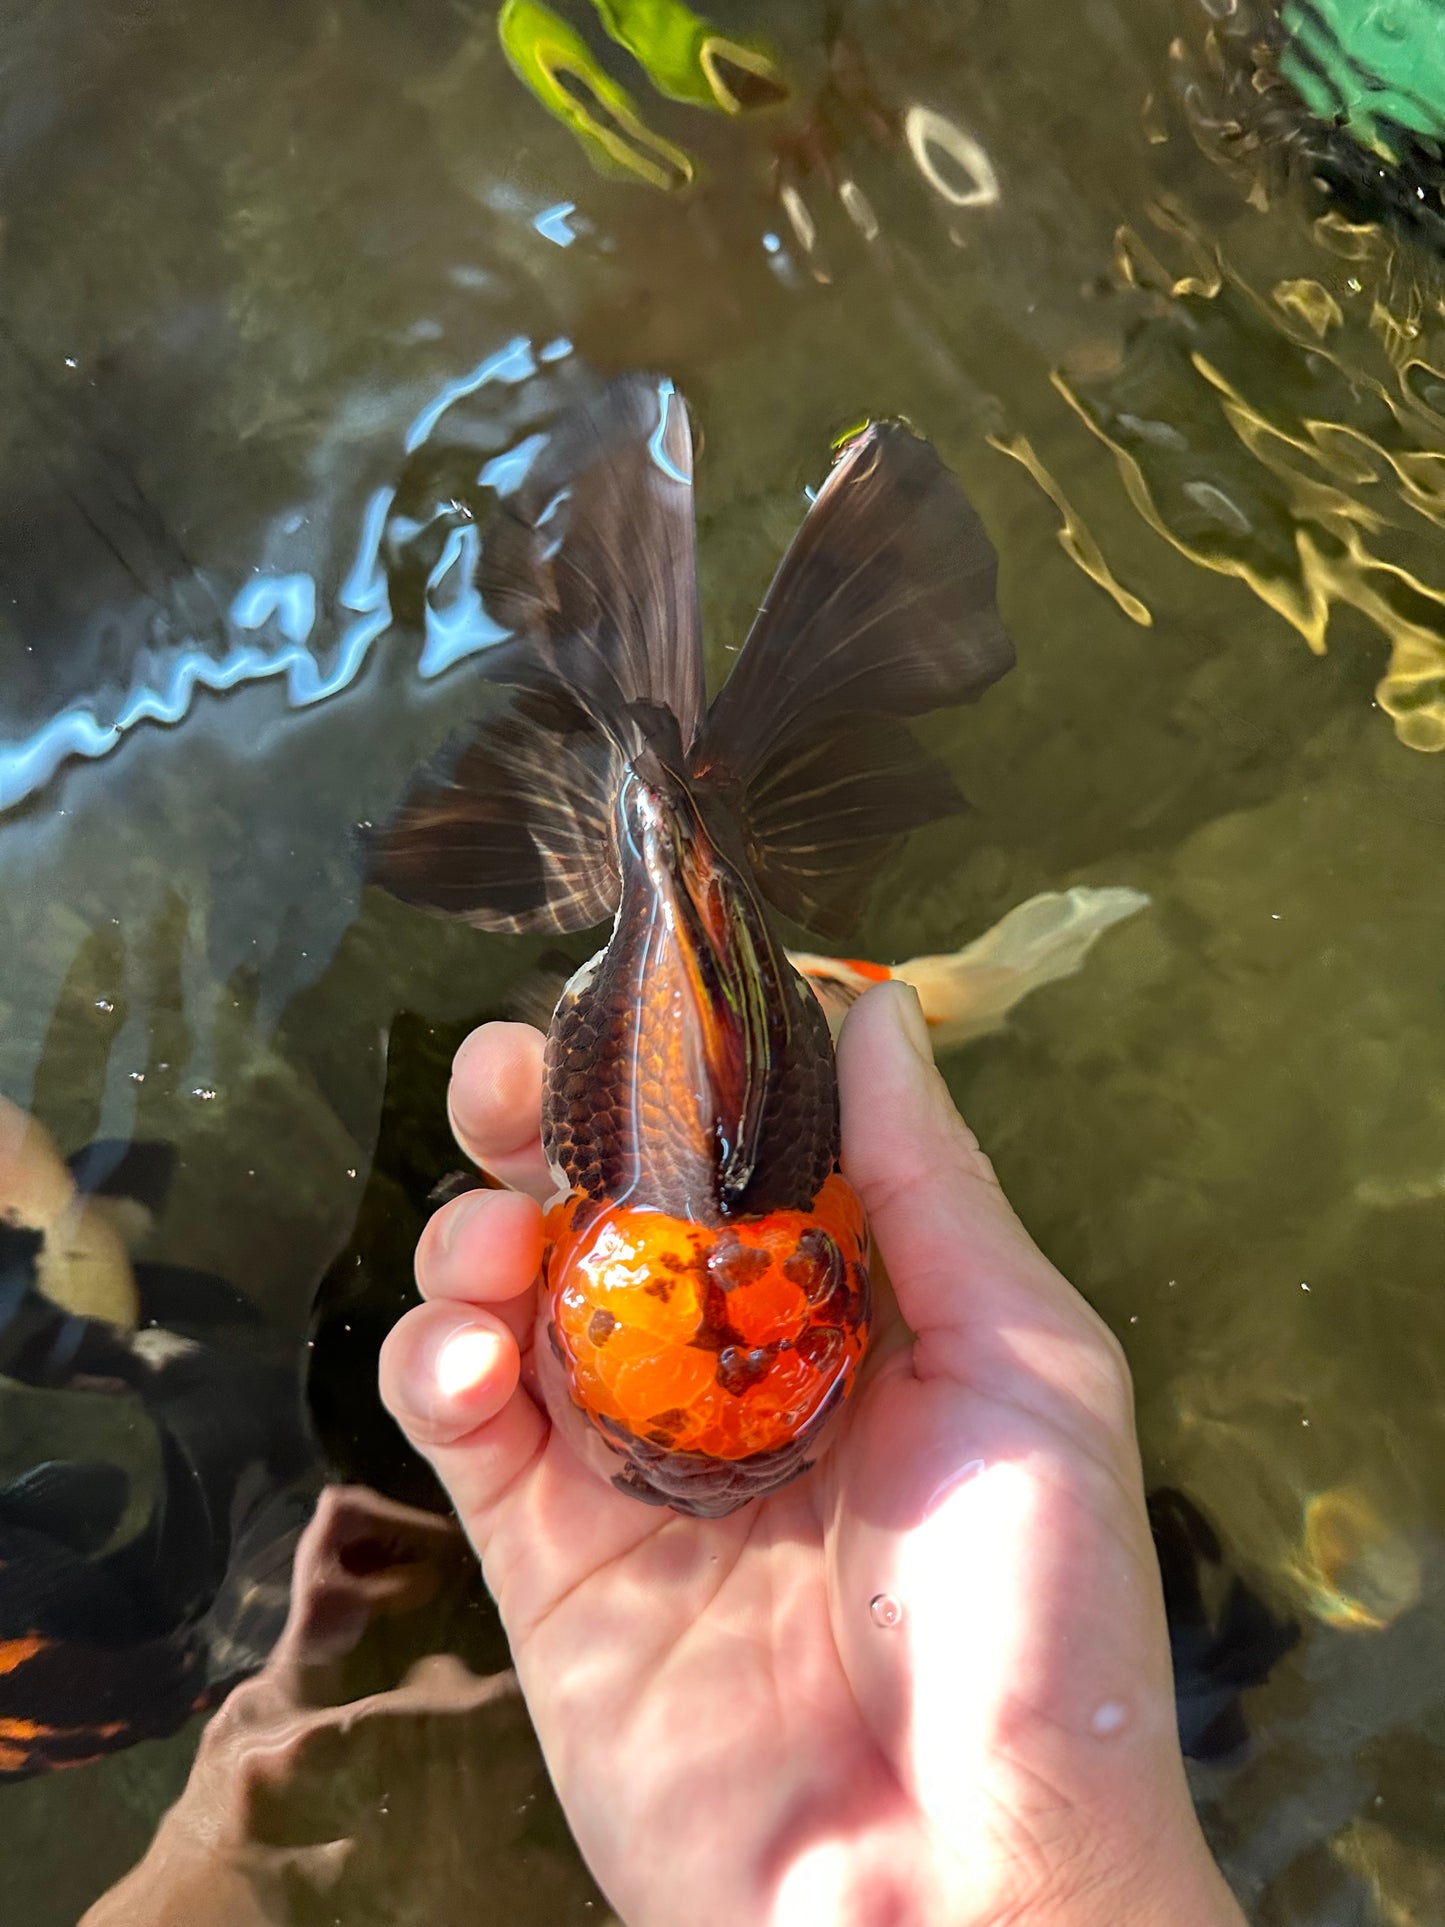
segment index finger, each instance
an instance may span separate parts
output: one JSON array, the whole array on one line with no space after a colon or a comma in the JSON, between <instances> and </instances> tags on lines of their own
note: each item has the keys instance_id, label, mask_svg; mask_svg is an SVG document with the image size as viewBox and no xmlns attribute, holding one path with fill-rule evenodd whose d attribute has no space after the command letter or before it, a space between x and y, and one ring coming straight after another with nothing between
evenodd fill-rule
<instances>
[{"instance_id":1,"label":"index finger","mask_svg":"<svg viewBox=\"0 0 1445 1927\"><path fill-rule=\"evenodd\" d=\"M544 1038L533 1026L510 1022L490 1022L479 1027L463 1041L454 1060L448 1095L448 1112L456 1140L467 1156L507 1185L545 1202L555 1190L539 1138Z\"/></svg>"}]
</instances>

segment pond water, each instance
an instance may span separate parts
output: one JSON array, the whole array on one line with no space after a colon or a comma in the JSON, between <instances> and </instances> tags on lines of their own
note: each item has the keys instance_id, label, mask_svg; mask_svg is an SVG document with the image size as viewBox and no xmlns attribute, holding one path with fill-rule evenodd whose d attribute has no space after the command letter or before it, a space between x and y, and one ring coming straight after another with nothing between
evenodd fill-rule
<instances>
[{"instance_id":1,"label":"pond water","mask_svg":"<svg viewBox=\"0 0 1445 1927\"><path fill-rule=\"evenodd\" d=\"M410 1682L411 1700L300 1733L283 1763L252 1767L226 1818L234 1920L570 1923L608 1918L567 1837L516 1699L459 1683L506 1667L505 1647L478 1584L419 1524L436 1498L375 1406L374 1346L409 1294L409 1252L432 1186L454 1169L440 1106L450 1048L470 1020L502 1012L546 946L441 926L362 886L356 840L479 699L474 657L494 637L469 588L476 516L583 372L658 368L686 394L699 428L700 565L712 663L736 642L839 432L868 413L904 413L955 465L994 537L1018 666L981 707L933 729L974 809L909 845L849 948L882 960L953 949L1041 890L1132 885L1151 901L995 1035L948 1057L949 1078L1027 1224L1124 1339L1136 1377L1147 1474L1200 1504L1243 1575L1303 1636L1247 1701L1248 1755L1194 1777L1211 1843L1257 1923L1445 1922L1445 1028L1440 963L1445 928L1445 331L1430 221L1381 228L1310 189L1297 110L1249 79L1273 18L1238 1L853 0L712 8L726 33L768 35L790 98L734 117L665 98L579 4L569 22L693 181L678 191L604 172L505 60L489 0L26 0L0 33L0 182L0 1089L71 1152L98 1138L169 1142L179 1161L142 1258L226 1279L254 1307L207 1344L259 1372L290 1440L304 1373L321 1459L303 1439L272 1479L302 1513L319 1472L386 1494L383 1535L421 1535L436 1596L375 1624L348 1658L307 1674L313 1709ZM203 1722L181 1706L162 1736L0 1787L6 1868L0 1923L68 1927L139 1858L190 1774ZM112 1461L131 1481L108 1544L138 1531L164 1471L154 1426L115 1388L41 1390L0 1385L0 1481L44 1457ZM226 1623L258 1660L276 1635L295 1521L254 1488L228 1492L217 1534L255 1527Z\"/></svg>"}]
</instances>

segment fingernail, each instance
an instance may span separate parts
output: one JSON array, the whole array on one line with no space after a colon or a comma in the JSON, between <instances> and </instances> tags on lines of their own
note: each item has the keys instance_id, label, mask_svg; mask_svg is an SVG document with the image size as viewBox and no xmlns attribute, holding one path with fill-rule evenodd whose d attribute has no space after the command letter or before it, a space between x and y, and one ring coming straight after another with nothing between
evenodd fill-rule
<instances>
[{"instance_id":1,"label":"fingernail","mask_svg":"<svg viewBox=\"0 0 1445 1927\"><path fill-rule=\"evenodd\" d=\"M910 985L896 981L891 990L891 1002L898 1030L919 1060L931 1070L934 1066L933 1048L927 1025L916 990Z\"/></svg>"},{"instance_id":2,"label":"fingernail","mask_svg":"<svg viewBox=\"0 0 1445 1927\"><path fill-rule=\"evenodd\" d=\"M433 1369L437 1389L445 1399L454 1399L469 1391L492 1373L499 1354L501 1342L497 1334L484 1328L472 1327L456 1332L444 1341L438 1352Z\"/></svg>"},{"instance_id":3,"label":"fingernail","mask_svg":"<svg viewBox=\"0 0 1445 1927\"><path fill-rule=\"evenodd\" d=\"M442 1252L450 1255L465 1223L473 1217L485 1193L482 1192L458 1201L447 1207L442 1217L439 1240Z\"/></svg>"}]
</instances>

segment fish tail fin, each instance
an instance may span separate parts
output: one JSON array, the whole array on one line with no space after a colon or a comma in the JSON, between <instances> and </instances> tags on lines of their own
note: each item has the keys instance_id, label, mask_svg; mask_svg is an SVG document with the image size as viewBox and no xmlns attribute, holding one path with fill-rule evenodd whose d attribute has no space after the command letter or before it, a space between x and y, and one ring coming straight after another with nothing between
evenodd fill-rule
<instances>
[{"instance_id":1,"label":"fish tail fin","mask_svg":"<svg viewBox=\"0 0 1445 1927\"><path fill-rule=\"evenodd\" d=\"M846 933L882 862L907 832L964 806L943 764L923 753L906 722L936 708L974 701L1014 663L1014 652L996 609L996 552L957 480L930 445L898 422L876 422L845 443L774 577L767 598L727 682L713 703L692 765L697 777L733 793L760 885L779 910L826 936Z\"/></svg>"},{"instance_id":2,"label":"fish tail fin","mask_svg":"<svg viewBox=\"0 0 1445 1927\"><path fill-rule=\"evenodd\" d=\"M1017 906L982 937L954 953L916 958L895 968L892 975L914 986L938 1047L955 1046L1000 1029L1011 1011L1037 988L1077 973L1103 931L1148 906L1148 895L1127 887L1095 889L1078 885L1065 893L1046 892Z\"/></svg>"},{"instance_id":3,"label":"fish tail fin","mask_svg":"<svg viewBox=\"0 0 1445 1927\"><path fill-rule=\"evenodd\" d=\"M453 751L446 772L425 781L386 827L368 837L369 874L401 898L498 932L566 932L600 923L615 910L619 891L612 808L625 764L661 742L676 761L691 748L701 725L703 677L696 583L690 430L682 402L666 379L634 374L610 383L596 399L565 413L484 530L479 589L487 614L510 633L478 659L481 676L514 692L506 708L482 721Z\"/></svg>"}]
</instances>

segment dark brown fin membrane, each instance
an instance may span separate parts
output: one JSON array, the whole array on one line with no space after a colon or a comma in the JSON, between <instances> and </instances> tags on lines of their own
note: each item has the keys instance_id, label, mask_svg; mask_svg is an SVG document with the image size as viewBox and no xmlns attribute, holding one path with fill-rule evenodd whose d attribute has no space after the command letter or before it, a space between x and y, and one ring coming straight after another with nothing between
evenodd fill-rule
<instances>
[{"instance_id":1,"label":"dark brown fin membrane","mask_svg":"<svg viewBox=\"0 0 1445 1927\"><path fill-rule=\"evenodd\" d=\"M801 735L769 760L747 793L745 809L749 853L764 891L783 912L826 938L845 939L854 931L868 892L887 858L912 830L967 807L946 767L921 750L910 729L890 718L857 719L832 724L816 736Z\"/></svg>"},{"instance_id":2,"label":"dark brown fin membrane","mask_svg":"<svg viewBox=\"0 0 1445 1927\"><path fill-rule=\"evenodd\" d=\"M482 930L509 933L580 930L605 921L616 909L619 887L612 826L612 804L619 768L616 752L577 707L555 699L521 696L510 710L484 723L462 751L449 779L424 785L413 793L390 824L368 838L369 875L404 901L465 920Z\"/></svg>"},{"instance_id":3,"label":"dark brown fin membrane","mask_svg":"<svg viewBox=\"0 0 1445 1927\"><path fill-rule=\"evenodd\" d=\"M1014 652L995 607L996 555L957 480L928 445L894 422L870 426L844 447L776 573L759 617L709 714L693 767L708 782L742 789L750 855L763 888L780 910L825 933L841 929L895 838L959 805L958 793L896 720L976 699L1014 664Z\"/></svg>"},{"instance_id":4,"label":"dark brown fin membrane","mask_svg":"<svg viewBox=\"0 0 1445 1927\"><path fill-rule=\"evenodd\" d=\"M630 750L629 711L666 709L676 718L685 750L695 741L702 716L703 674L696 578L691 436L684 405L668 380L632 374L612 382L597 400L564 416L515 493L502 502L484 534L479 587L488 614L514 634L480 659L488 679L528 688L564 691L583 706L602 730Z\"/></svg>"}]
</instances>

